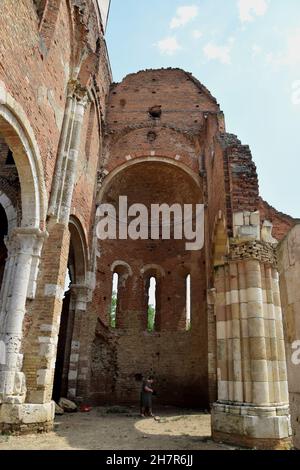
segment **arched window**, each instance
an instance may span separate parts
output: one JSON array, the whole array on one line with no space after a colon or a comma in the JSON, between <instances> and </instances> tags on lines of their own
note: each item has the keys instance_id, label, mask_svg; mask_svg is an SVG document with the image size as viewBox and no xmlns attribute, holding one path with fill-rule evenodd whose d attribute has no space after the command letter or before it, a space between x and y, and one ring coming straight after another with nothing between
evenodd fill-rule
<instances>
[{"instance_id":1,"label":"arched window","mask_svg":"<svg viewBox=\"0 0 300 470\"><path fill-rule=\"evenodd\" d=\"M116 328L116 316L117 312L118 296L119 278L119 274L115 272L113 275L112 289L112 293L110 309L110 325L112 328Z\"/></svg>"},{"instance_id":2,"label":"arched window","mask_svg":"<svg viewBox=\"0 0 300 470\"><path fill-rule=\"evenodd\" d=\"M185 279L186 287L185 285L186 297L186 329L188 332L191 328L191 276L192 275L188 274Z\"/></svg>"},{"instance_id":3,"label":"arched window","mask_svg":"<svg viewBox=\"0 0 300 470\"><path fill-rule=\"evenodd\" d=\"M148 295L147 316L147 330L152 333L155 329L155 324L156 306L157 302L156 301L156 290L157 284L156 279L153 275L149 280L148 287Z\"/></svg>"}]
</instances>

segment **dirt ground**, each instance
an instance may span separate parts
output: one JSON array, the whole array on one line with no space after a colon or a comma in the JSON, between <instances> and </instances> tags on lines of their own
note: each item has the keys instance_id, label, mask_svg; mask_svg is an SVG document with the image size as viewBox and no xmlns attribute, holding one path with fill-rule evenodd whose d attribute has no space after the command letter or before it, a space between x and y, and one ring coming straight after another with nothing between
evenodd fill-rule
<instances>
[{"instance_id":1,"label":"dirt ground","mask_svg":"<svg viewBox=\"0 0 300 470\"><path fill-rule=\"evenodd\" d=\"M214 443L211 439L210 423L212 417L208 414L173 408L164 408L156 411L156 418L141 418L134 408L112 407L108 408L98 407L87 413L74 413L56 417L54 431L46 434L19 436L0 436L0 450L111 450L227 450L234 449L233 447Z\"/></svg>"}]
</instances>

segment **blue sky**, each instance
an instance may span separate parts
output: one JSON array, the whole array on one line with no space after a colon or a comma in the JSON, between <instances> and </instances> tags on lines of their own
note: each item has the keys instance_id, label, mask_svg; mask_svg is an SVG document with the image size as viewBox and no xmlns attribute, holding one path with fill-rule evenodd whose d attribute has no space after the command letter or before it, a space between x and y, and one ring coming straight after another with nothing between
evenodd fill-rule
<instances>
[{"instance_id":1,"label":"blue sky","mask_svg":"<svg viewBox=\"0 0 300 470\"><path fill-rule=\"evenodd\" d=\"M146 68L179 67L193 73L215 96L225 114L227 131L236 134L244 144L249 144L257 167L262 197L279 210L300 219L300 0L112 0L106 37L114 79L119 82L127 74Z\"/></svg>"}]
</instances>

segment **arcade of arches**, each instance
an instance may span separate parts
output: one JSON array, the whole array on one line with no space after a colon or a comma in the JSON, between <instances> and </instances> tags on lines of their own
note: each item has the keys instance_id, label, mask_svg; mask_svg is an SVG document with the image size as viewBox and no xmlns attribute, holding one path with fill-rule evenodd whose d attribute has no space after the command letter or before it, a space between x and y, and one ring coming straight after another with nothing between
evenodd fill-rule
<instances>
[{"instance_id":1,"label":"arcade of arches","mask_svg":"<svg viewBox=\"0 0 300 470\"><path fill-rule=\"evenodd\" d=\"M157 403L212 410L212 435L215 440L256 448L277 449L300 446L300 370L292 360L295 342L300 338L299 308L300 244L299 221L277 211L260 198L256 168L249 148L226 130L224 116L216 100L204 86L191 75L179 69L148 70L129 75L120 83L113 84L97 1L58 1L54 13L44 7L48 2L21 2L18 11L11 12L5 1L0 21L1 41L0 104L0 430L16 432L46 431L53 428L55 401L62 397L94 405L111 404L138 404L141 376L154 373L158 389ZM116 225L125 222L117 204L126 196L128 208L141 203L149 213L153 204L204 206L204 244L201 249L187 250L185 240L177 236L176 216L171 214L169 227L158 221L158 237L140 222L141 239L98 239L99 205L108 203L116 209ZM11 54L9 41L13 33L16 50ZM161 231L170 229L170 240L163 239ZM134 221L136 214L128 212L128 222Z\"/></svg>"}]
</instances>

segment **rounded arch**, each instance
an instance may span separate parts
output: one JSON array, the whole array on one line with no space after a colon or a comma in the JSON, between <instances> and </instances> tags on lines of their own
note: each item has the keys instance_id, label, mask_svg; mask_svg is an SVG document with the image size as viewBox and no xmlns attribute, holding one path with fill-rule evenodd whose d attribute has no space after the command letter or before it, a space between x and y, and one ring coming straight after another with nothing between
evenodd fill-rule
<instances>
[{"instance_id":1,"label":"rounded arch","mask_svg":"<svg viewBox=\"0 0 300 470\"><path fill-rule=\"evenodd\" d=\"M17 212L11 201L7 195L1 190L0 191L0 204L3 208L6 214L8 226L8 234L9 236L12 231L17 225Z\"/></svg>"},{"instance_id":2,"label":"rounded arch","mask_svg":"<svg viewBox=\"0 0 300 470\"><path fill-rule=\"evenodd\" d=\"M167 164L179 169L180 169L190 176L199 188L200 190L200 180L198 175L192 170L183 163L172 159L168 157L158 156L144 156L129 161L119 166L106 175L104 179L97 198L97 203L101 203L107 189L111 183L115 176L116 176L123 171L128 169L133 166L145 163L154 162Z\"/></svg>"},{"instance_id":3,"label":"rounded arch","mask_svg":"<svg viewBox=\"0 0 300 470\"><path fill-rule=\"evenodd\" d=\"M142 275L148 274L150 276L165 277L165 272L163 268L160 265L156 264L150 264L143 266L143 267L140 272L141 272Z\"/></svg>"},{"instance_id":4,"label":"rounded arch","mask_svg":"<svg viewBox=\"0 0 300 470\"><path fill-rule=\"evenodd\" d=\"M126 269L128 275L132 277L133 273L131 266L127 263L121 260L117 260L112 263L111 270L112 273L118 273L119 270L120 272L120 267L122 270Z\"/></svg>"},{"instance_id":5,"label":"rounded arch","mask_svg":"<svg viewBox=\"0 0 300 470\"><path fill-rule=\"evenodd\" d=\"M88 247L84 230L81 223L78 218L71 214L69 222L70 237L70 247L69 260L71 272L71 276L73 283L78 285L85 284L86 279L86 275L88 268L88 262L89 258Z\"/></svg>"},{"instance_id":6,"label":"rounded arch","mask_svg":"<svg viewBox=\"0 0 300 470\"><path fill-rule=\"evenodd\" d=\"M17 169L21 187L22 211L22 219L21 226L28 227L40 228L46 218L47 202L47 197L43 167L39 149L32 129L23 109L13 98L7 91L3 83L0 81L0 132L14 155L14 159Z\"/></svg>"}]
</instances>

